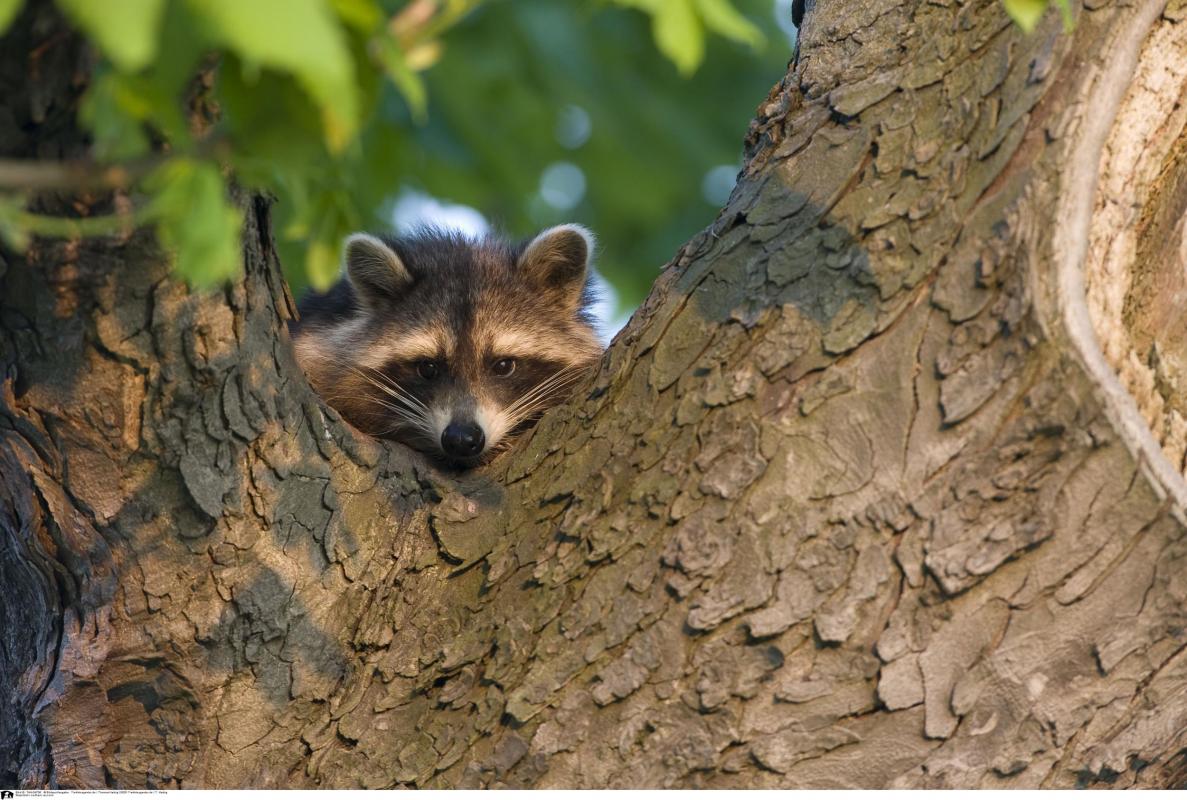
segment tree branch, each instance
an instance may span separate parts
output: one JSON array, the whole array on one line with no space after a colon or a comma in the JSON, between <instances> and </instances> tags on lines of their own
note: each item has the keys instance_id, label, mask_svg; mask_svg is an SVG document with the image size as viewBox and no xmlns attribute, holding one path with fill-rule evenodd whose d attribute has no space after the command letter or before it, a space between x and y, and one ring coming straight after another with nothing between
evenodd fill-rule
<instances>
[{"instance_id":1,"label":"tree branch","mask_svg":"<svg viewBox=\"0 0 1187 800\"><path fill-rule=\"evenodd\" d=\"M109 189L127 188L159 166L167 158L163 156L155 156L121 164L103 165L85 161L61 162L0 159L0 187L33 191L52 190Z\"/></svg>"}]
</instances>

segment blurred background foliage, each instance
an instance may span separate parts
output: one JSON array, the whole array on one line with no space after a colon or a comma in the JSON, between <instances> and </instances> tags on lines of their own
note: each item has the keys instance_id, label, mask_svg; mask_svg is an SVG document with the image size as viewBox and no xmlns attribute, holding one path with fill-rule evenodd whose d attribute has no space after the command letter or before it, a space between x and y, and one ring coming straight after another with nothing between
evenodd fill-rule
<instances>
[{"instance_id":1,"label":"blurred background foliage","mask_svg":"<svg viewBox=\"0 0 1187 800\"><path fill-rule=\"evenodd\" d=\"M740 145L754 110L784 71L795 46L790 0L52 0L102 56L79 109L82 122L93 134L95 164L70 167L130 196L116 217L48 218L27 211L29 195L52 181L6 184L0 194L0 236L22 248L30 235L101 235L150 224L174 255L177 272L196 286L213 286L238 272L241 214L229 199L228 180L274 194L281 257L295 294L306 286L325 287L337 277L340 242L352 230L398 231L426 220L523 238L552 223L577 220L600 235L598 267L612 288L618 315L642 299L661 265L725 203L740 165ZM1032 24L1049 0L1002 0L1020 25ZM50 0L0 0L0 33L30 4Z\"/></svg>"},{"instance_id":2,"label":"blurred background foliage","mask_svg":"<svg viewBox=\"0 0 1187 800\"><path fill-rule=\"evenodd\" d=\"M627 306L639 302L662 265L682 242L708 223L727 197L740 165L741 142L758 104L783 73L793 48L777 26L771 0L734 0L752 22L745 42L710 38L703 60L673 52L671 62L655 49L646 17L627 9L553 0L515 0L487 5L451 33L440 62L427 72L429 111L425 126L408 125L400 103L384 103L385 128L409 133L390 153L407 186L472 207L517 237L561 221L578 221L592 228L600 238L599 267Z\"/></svg>"},{"instance_id":3,"label":"blurred background foliage","mask_svg":"<svg viewBox=\"0 0 1187 800\"><path fill-rule=\"evenodd\" d=\"M325 287L337 277L340 242L350 231L396 231L427 219L521 238L558 221L578 221L595 230L600 240L598 265L624 310L639 302L661 266L684 240L706 224L727 196L740 163L740 144L757 105L783 73L794 47L788 0L169 0L53 0L101 56L79 112L93 136L94 169L114 164L112 186L133 198L118 217L77 219L43 218L26 210L28 194L9 184L0 196L0 231L12 246L24 247L30 235L93 235L153 224L183 277L195 285L211 286L236 274L241 217L225 188L228 180L276 195L276 225L283 263L296 294L306 286ZM27 0L0 0L0 31L13 22Z\"/></svg>"}]
</instances>

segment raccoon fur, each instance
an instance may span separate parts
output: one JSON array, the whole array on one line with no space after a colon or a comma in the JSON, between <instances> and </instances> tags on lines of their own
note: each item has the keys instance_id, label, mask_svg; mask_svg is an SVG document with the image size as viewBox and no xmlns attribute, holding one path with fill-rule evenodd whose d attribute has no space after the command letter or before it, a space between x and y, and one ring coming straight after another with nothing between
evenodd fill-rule
<instances>
[{"instance_id":1,"label":"raccoon fur","mask_svg":"<svg viewBox=\"0 0 1187 800\"><path fill-rule=\"evenodd\" d=\"M426 228L411 236L395 238L360 233L349 236L344 244L343 277L325 294L308 293L298 306L300 320L292 326L296 356L316 391L351 424L368 435L398 440L450 465L466 468L480 464L499 452L549 408L561 402L596 363L602 352L589 310L592 300L589 267L594 238L584 227L571 224L548 228L526 244L514 245L494 237L477 238Z\"/></svg>"}]
</instances>

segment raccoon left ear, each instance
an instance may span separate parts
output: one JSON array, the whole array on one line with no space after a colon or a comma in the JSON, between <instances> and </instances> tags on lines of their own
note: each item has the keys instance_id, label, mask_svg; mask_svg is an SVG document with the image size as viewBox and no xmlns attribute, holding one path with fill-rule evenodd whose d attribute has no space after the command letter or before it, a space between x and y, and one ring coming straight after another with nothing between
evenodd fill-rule
<instances>
[{"instance_id":1,"label":"raccoon left ear","mask_svg":"<svg viewBox=\"0 0 1187 800\"><path fill-rule=\"evenodd\" d=\"M343 269L356 291L366 300L378 300L397 296L414 280L401 259L390 245L378 237L364 233L355 233L348 237L344 244Z\"/></svg>"},{"instance_id":2,"label":"raccoon left ear","mask_svg":"<svg viewBox=\"0 0 1187 800\"><path fill-rule=\"evenodd\" d=\"M528 244L518 262L520 270L543 287L579 292L584 288L590 257L594 248L594 236L589 230L580 225L570 223L552 227L541 232Z\"/></svg>"}]
</instances>

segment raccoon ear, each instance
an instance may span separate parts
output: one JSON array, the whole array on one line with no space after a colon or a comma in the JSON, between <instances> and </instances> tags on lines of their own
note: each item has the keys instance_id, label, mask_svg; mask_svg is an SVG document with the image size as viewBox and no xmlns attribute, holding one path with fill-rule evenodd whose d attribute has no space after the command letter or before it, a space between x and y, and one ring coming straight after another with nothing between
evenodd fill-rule
<instances>
[{"instance_id":1,"label":"raccoon ear","mask_svg":"<svg viewBox=\"0 0 1187 800\"><path fill-rule=\"evenodd\" d=\"M590 257L594 248L594 235L583 226L571 223L548 228L536 236L526 247L518 262L521 272L544 287L579 293L584 289Z\"/></svg>"},{"instance_id":2,"label":"raccoon ear","mask_svg":"<svg viewBox=\"0 0 1187 800\"><path fill-rule=\"evenodd\" d=\"M390 246L377 237L364 233L354 233L345 240L343 268L350 282L362 299L367 300L397 297L414 280L398 255Z\"/></svg>"}]
</instances>

